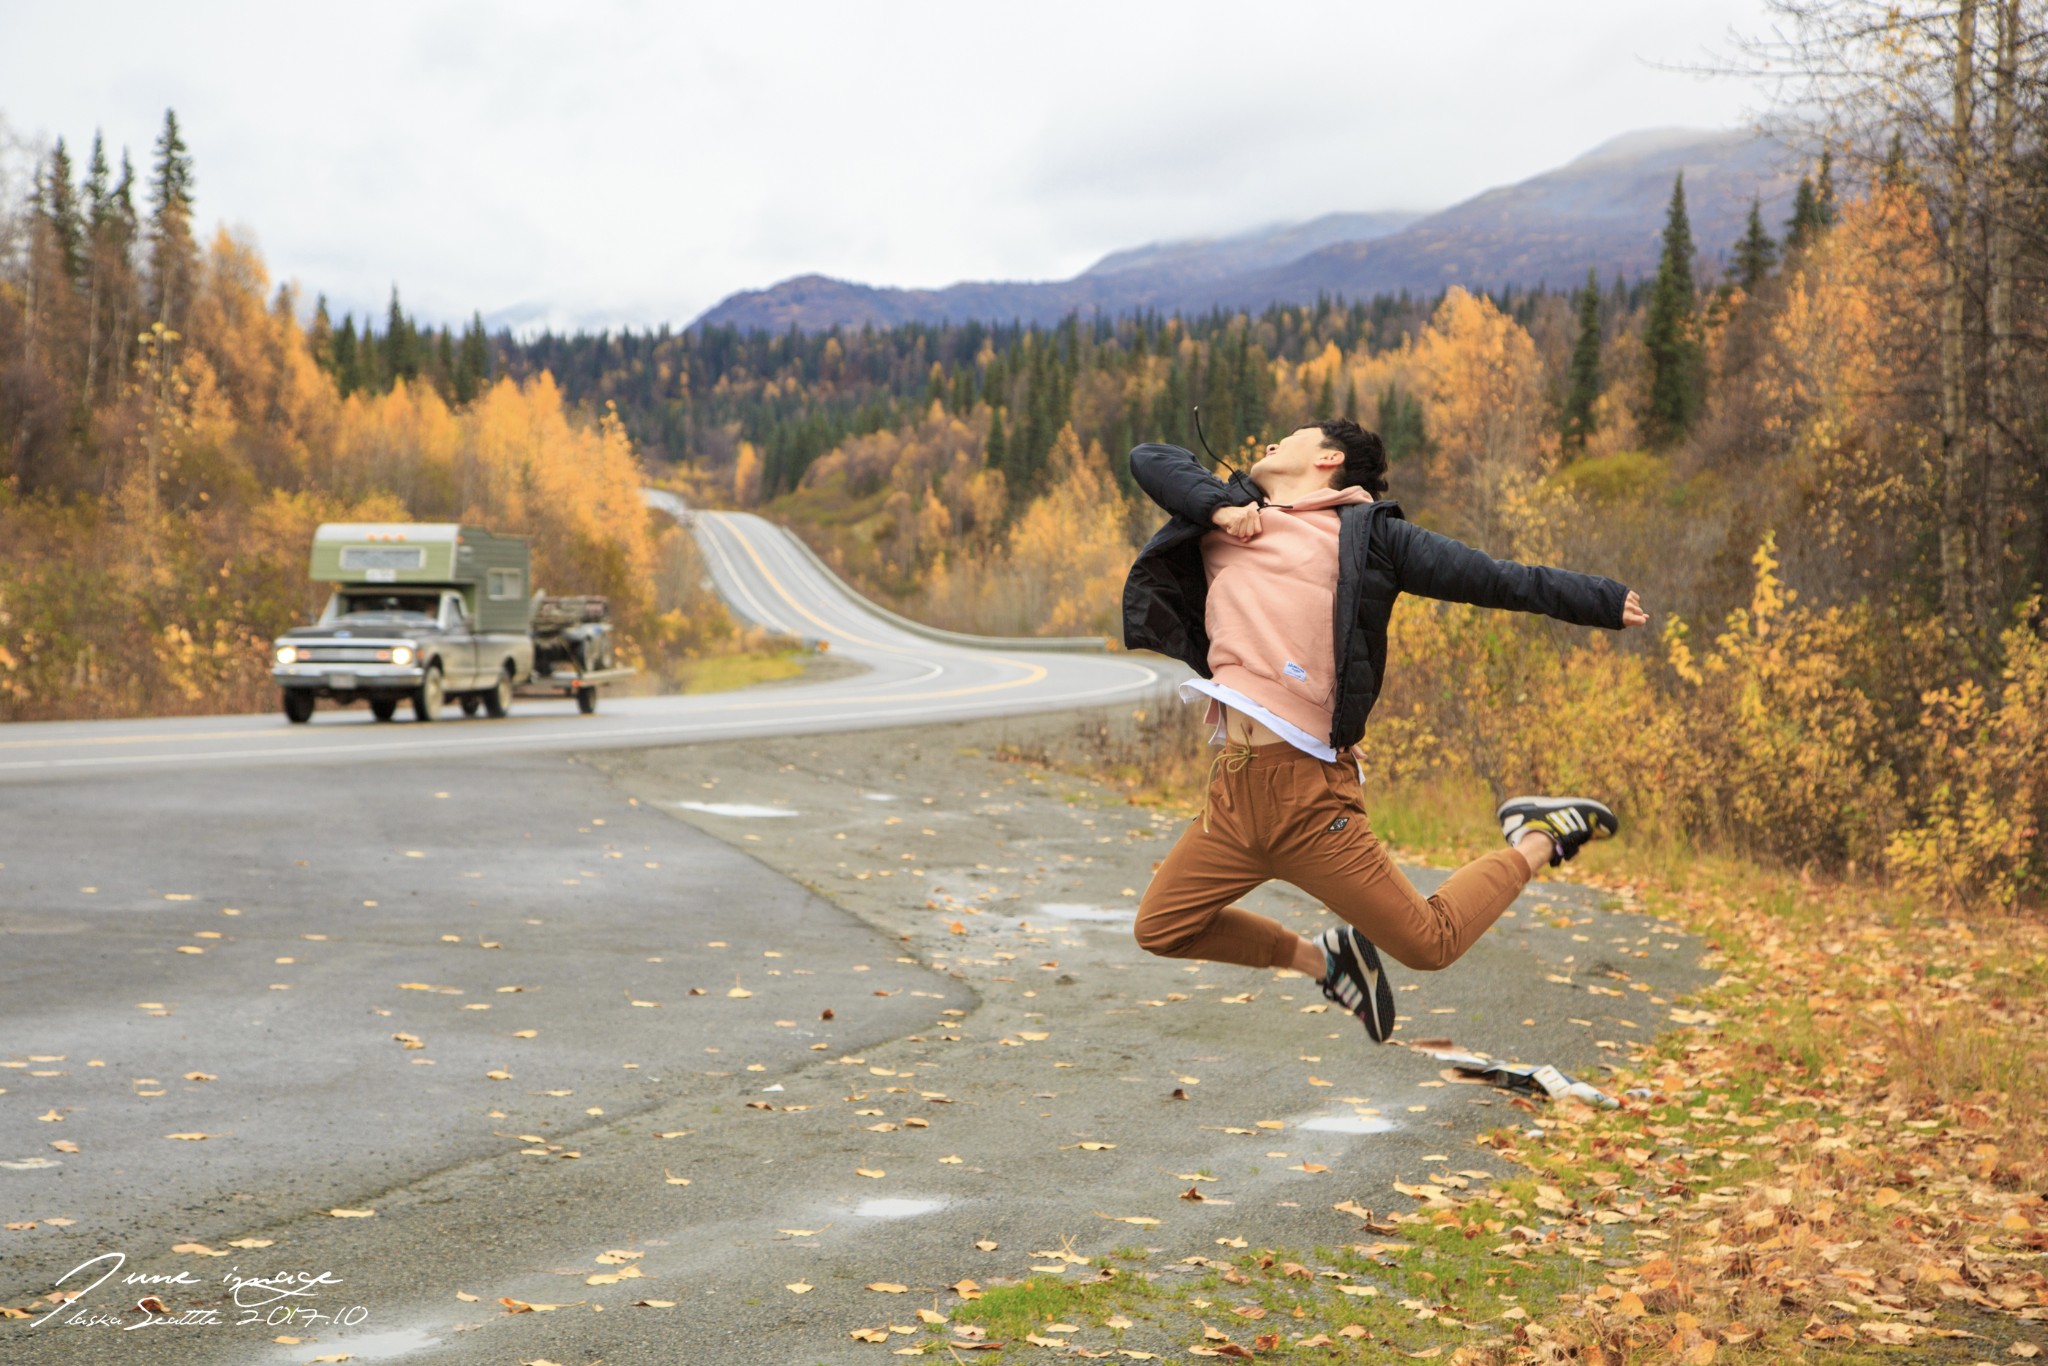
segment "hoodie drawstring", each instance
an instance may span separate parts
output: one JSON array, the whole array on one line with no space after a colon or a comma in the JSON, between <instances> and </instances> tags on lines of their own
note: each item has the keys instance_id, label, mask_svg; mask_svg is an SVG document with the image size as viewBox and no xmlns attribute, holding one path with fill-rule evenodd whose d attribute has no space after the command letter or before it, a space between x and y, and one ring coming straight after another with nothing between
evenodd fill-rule
<instances>
[{"instance_id":1,"label":"hoodie drawstring","mask_svg":"<svg viewBox=\"0 0 2048 1366\"><path fill-rule=\"evenodd\" d=\"M1237 749L1227 744L1218 751L1212 762L1205 788L1202 815L1202 822L1205 833L1209 832L1210 791L1214 784L1218 766L1222 765L1226 773L1235 773L1243 769L1253 756L1253 749L1248 743Z\"/></svg>"}]
</instances>

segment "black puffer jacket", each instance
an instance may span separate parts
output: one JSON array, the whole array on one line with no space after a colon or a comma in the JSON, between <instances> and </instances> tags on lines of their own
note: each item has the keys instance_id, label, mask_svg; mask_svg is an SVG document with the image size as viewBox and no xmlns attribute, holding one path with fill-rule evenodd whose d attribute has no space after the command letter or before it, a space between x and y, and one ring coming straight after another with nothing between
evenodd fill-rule
<instances>
[{"instance_id":1,"label":"black puffer jacket","mask_svg":"<svg viewBox=\"0 0 2048 1366\"><path fill-rule=\"evenodd\" d=\"M1459 541L1412 525L1390 499L1340 506L1339 564L1333 626L1337 695L1329 744L1340 752L1359 741L1385 677L1388 623L1398 593L1548 615L1571 624L1621 629L1626 587L1612 579L1491 558ZM1172 517L1144 546L1128 575L1123 597L1124 644L1131 649L1150 649L1180 660L1205 678L1211 676L1205 614L1207 578L1199 542L1218 508L1262 501L1261 491L1240 473L1226 482L1204 469L1191 452L1173 445L1143 444L1130 451L1130 468L1137 484Z\"/></svg>"}]
</instances>

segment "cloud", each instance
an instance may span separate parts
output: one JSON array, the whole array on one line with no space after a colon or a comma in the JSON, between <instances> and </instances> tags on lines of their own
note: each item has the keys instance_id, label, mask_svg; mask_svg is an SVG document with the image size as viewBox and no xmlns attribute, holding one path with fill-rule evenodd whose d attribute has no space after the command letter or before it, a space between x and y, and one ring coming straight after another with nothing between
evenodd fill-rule
<instances>
[{"instance_id":1,"label":"cloud","mask_svg":"<svg viewBox=\"0 0 2048 1366\"><path fill-rule=\"evenodd\" d=\"M17 130L87 144L96 126L144 166L165 106L177 108L196 162L200 220L253 224L273 271L347 311L381 313L393 282L423 319L511 316L555 323L680 324L730 292L813 271L877 283L941 285L965 278L1064 278L1113 249L1349 209L1433 207L1547 169L1632 126L1733 124L1748 92L1654 69L1643 58L1682 59L1759 15L1763 0L1583 0L1568 11L1501 0L1469 0L1456 14L1324 0L959 7L922 1L861 9L802 0L752 7L589 0L584 5L359 2L345 24L314 8L216 0L168 7L141 3L106 6L8 4L0 110Z\"/></svg>"}]
</instances>

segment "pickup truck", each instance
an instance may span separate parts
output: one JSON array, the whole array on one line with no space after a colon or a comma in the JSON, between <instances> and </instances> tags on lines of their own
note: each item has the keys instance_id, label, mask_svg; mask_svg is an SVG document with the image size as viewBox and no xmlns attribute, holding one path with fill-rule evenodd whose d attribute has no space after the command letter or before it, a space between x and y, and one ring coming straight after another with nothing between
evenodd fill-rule
<instances>
[{"instance_id":1,"label":"pickup truck","mask_svg":"<svg viewBox=\"0 0 2048 1366\"><path fill-rule=\"evenodd\" d=\"M391 721L404 701L418 722L434 721L451 698L469 715L506 716L516 695L558 693L575 697L583 713L594 711L598 686L630 675L632 670L613 667L610 628L602 598L553 599L529 592L530 558L526 540L467 525L427 523L329 523L317 528L312 557L312 576L334 588L317 622L290 630L273 642L273 679L279 686L284 714L294 723L309 722L321 697L345 706L363 700L377 721Z\"/></svg>"}]
</instances>

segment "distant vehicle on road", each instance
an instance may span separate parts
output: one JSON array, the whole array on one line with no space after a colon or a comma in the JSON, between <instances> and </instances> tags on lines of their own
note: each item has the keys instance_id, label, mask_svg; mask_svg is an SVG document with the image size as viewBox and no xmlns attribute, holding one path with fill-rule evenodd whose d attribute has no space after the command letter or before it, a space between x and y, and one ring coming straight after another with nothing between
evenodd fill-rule
<instances>
[{"instance_id":1,"label":"distant vehicle on road","mask_svg":"<svg viewBox=\"0 0 2048 1366\"><path fill-rule=\"evenodd\" d=\"M573 695L584 713L595 711L598 687L634 672L617 666L604 598L530 596L530 549L525 539L456 523L326 523L316 529L311 558L312 578L335 587L317 623L289 631L273 643L273 673L287 718L296 724L309 721L321 696L346 706L363 700L378 721L392 721L401 702L409 702L416 721L435 721L448 699L457 701L466 715L506 716L515 695Z\"/></svg>"}]
</instances>

